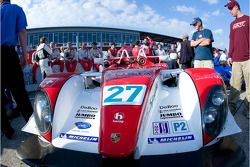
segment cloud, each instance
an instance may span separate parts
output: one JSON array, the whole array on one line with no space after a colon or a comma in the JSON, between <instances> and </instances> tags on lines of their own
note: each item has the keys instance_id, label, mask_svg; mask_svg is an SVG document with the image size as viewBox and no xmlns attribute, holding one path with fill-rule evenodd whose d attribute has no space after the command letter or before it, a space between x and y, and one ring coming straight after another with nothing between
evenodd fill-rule
<instances>
[{"instance_id":1,"label":"cloud","mask_svg":"<svg viewBox=\"0 0 250 167\"><path fill-rule=\"evenodd\" d=\"M210 5L217 4L219 0L202 0L205 2L209 3Z\"/></svg>"},{"instance_id":2,"label":"cloud","mask_svg":"<svg viewBox=\"0 0 250 167\"><path fill-rule=\"evenodd\" d=\"M219 36L223 34L224 30L222 29L217 29L212 31L213 35Z\"/></svg>"},{"instance_id":3,"label":"cloud","mask_svg":"<svg viewBox=\"0 0 250 167\"><path fill-rule=\"evenodd\" d=\"M148 5L138 5L135 1L125 0L55 0L42 0L44 1L36 0L28 0L22 1L16 0L12 0L12 4L13 3L17 4L23 8L26 14L28 22L28 28L49 27L74 26L89 26L104 27L121 28L144 31L157 33L172 36L179 37L183 34L190 32L190 27L189 23L184 21L173 18L166 18L160 15ZM189 10L192 11L191 7Z\"/></svg>"},{"instance_id":4,"label":"cloud","mask_svg":"<svg viewBox=\"0 0 250 167\"><path fill-rule=\"evenodd\" d=\"M207 21L211 18L215 16L219 16L221 14L220 11L221 10L216 10L212 12L207 12L202 15L201 17L203 21Z\"/></svg>"},{"instance_id":5,"label":"cloud","mask_svg":"<svg viewBox=\"0 0 250 167\"><path fill-rule=\"evenodd\" d=\"M216 10L212 12L211 15L214 16L219 16L220 14L220 10Z\"/></svg>"},{"instance_id":6,"label":"cloud","mask_svg":"<svg viewBox=\"0 0 250 167\"><path fill-rule=\"evenodd\" d=\"M196 13L196 9L192 7L189 7L185 5L179 5L175 7L175 9L176 11L186 13L190 13L195 14Z\"/></svg>"}]
</instances>

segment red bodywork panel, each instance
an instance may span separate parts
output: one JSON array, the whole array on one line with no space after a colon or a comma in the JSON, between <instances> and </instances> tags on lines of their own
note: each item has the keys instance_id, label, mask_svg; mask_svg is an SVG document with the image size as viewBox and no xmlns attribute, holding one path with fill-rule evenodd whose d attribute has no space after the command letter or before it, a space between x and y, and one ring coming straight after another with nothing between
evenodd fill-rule
<instances>
[{"instance_id":1,"label":"red bodywork panel","mask_svg":"<svg viewBox=\"0 0 250 167\"><path fill-rule=\"evenodd\" d=\"M57 74L53 74L46 77L42 82L39 87L39 89L43 89L47 94L49 99L52 111L53 113L54 111L55 105L59 91L60 91L63 85L71 76L75 74L76 73L59 73ZM43 137L47 140L51 142L51 130L44 134L43 133Z\"/></svg>"},{"instance_id":2,"label":"red bodywork panel","mask_svg":"<svg viewBox=\"0 0 250 167\"><path fill-rule=\"evenodd\" d=\"M204 110L206 99L210 90L213 86L217 84L224 85L224 83L222 79L220 77L213 69L205 68L197 68L193 69L186 69L185 72L187 72L193 80L197 90L200 102L201 108L202 113ZM205 133L205 131L203 131L203 144L205 145L209 143L209 142L213 140L213 138Z\"/></svg>"},{"instance_id":3,"label":"red bodywork panel","mask_svg":"<svg viewBox=\"0 0 250 167\"><path fill-rule=\"evenodd\" d=\"M155 78L160 71L161 70L156 68L150 71L152 75L147 75L133 76L109 79L105 78L105 71L104 74L104 80L106 80L102 86L117 85L138 84L142 84L147 86L147 87L143 102L141 105L112 105L102 106L101 111L101 117L99 151L102 155L110 157L125 157L130 155L134 152L136 145L139 131L141 122L150 90ZM137 72L137 68L132 71ZM120 122L115 119L120 118Z\"/></svg>"}]
</instances>

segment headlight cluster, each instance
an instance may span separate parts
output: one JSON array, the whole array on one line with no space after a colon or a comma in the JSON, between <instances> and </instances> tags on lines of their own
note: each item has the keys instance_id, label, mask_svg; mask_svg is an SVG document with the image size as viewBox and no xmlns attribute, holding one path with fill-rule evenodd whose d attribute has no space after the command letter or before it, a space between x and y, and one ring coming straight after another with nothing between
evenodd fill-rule
<instances>
[{"instance_id":1,"label":"headlight cluster","mask_svg":"<svg viewBox=\"0 0 250 167\"><path fill-rule=\"evenodd\" d=\"M52 121L52 112L48 98L45 92L41 91L36 94L34 104L34 114L36 123L39 130L42 134L46 133L50 130Z\"/></svg>"},{"instance_id":2,"label":"headlight cluster","mask_svg":"<svg viewBox=\"0 0 250 167\"><path fill-rule=\"evenodd\" d=\"M224 125L226 119L227 113L227 96L224 87L221 85L215 85L210 91L205 104L203 113L202 114L203 123L203 127L205 131L209 136L216 137L221 131Z\"/></svg>"}]
</instances>

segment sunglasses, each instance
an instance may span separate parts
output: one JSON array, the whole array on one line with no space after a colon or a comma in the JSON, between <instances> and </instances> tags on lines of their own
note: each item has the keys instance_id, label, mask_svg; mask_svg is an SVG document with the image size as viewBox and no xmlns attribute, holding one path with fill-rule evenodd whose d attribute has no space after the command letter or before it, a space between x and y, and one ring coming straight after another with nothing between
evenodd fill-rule
<instances>
[{"instance_id":1,"label":"sunglasses","mask_svg":"<svg viewBox=\"0 0 250 167\"><path fill-rule=\"evenodd\" d=\"M235 7L234 6L232 7L228 7L229 10L231 10Z\"/></svg>"},{"instance_id":2,"label":"sunglasses","mask_svg":"<svg viewBox=\"0 0 250 167\"><path fill-rule=\"evenodd\" d=\"M193 23L193 27L195 27L198 23L197 21L194 25Z\"/></svg>"}]
</instances>

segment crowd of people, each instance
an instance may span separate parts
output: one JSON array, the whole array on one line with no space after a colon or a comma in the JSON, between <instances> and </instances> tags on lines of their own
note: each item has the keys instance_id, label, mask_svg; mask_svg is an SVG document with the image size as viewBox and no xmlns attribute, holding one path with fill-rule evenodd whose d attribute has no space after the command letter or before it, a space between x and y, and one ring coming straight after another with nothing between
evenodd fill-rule
<instances>
[{"instance_id":1,"label":"crowd of people","mask_svg":"<svg viewBox=\"0 0 250 167\"><path fill-rule=\"evenodd\" d=\"M40 44L34 48L29 52L29 56L33 65L32 66L32 75L33 83L37 83L36 74L37 68L40 66L41 71L43 80L47 75L53 74L53 65L59 65L59 72L64 72L66 67L66 72L73 72L77 71L77 63L79 63L85 72L90 71L102 71L103 67L102 65L94 63L94 58L103 58L107 59L121 56L123 50L126 50L129 56L133 56L137 57L141 49L146 56L161 56L165 63L167 63L169 69L174 69L179 68L183 69L195 67L201 67L194 64L200 59L197 55L195 59L194 49L191 45L193 41L190 41L188 35L184 35L181 37L182 41L179 41L175 44L170 44L166 47L161 43L155 43L150 37L146 37L142 42L139 40L134 42L133 45L129 44L125 44L121 48L117 48L116 43L112 43L110 49L109 47L107 51L107 55L104 55L102 49L97 47L97 43L93 41L91 49L87 47L87 43L85 42L80 43L79 49L73 47L71 42L68 42L66 48L62 46L58 47L54 42L50 42L47 46L47 40L44 36L40 40ZM209 56L210 66L212 69L214 60L227 64L227 57L224 50L223 54L217 49L211 49L211 55ZM21 53L20 49L17 49L17 52Z\"/></svg>"},{"instance_id":2,"label":"crowd of people","mask_svg":"<svg viewBox=\"0 0 250 167\"><path fill-rule=\"evenodd\" d=\"M221 51L217 49L213 49L212 44L214 41L212 31L203 27L203 21L198 17L194 18L191 24L195 30L190 41L188 34L181 37L182 41L178 41L176 44L172 44L166 49L162 44L154 42L150 37L146 37L143 41L135 41L133 45L127 44L118 49L114 42L108 50L106 59L122 56L125 50L131 56L137 57L141 50L147 56L160 56L165 57L164 61L168 64L169 69L174 69L179 68L183 69L190 68L214 68L214 59L223 65L232 65L232 77L230 82L231 88L229 98L229 103L230 111L234 114L236 111L236 103L239 97L241 90L241 85L244 78L246 86L246 103L249 108L250 95L249 86L249 75L250 71L249 66L249 16L245 15L241 12L239 2L232 0L225 5L236 19L230 24L230 44L228 58L225 51ZM2 84L1 91L2 95L7 95L10 91L16 102L19 112L21 112L27 122L33 111L32 107L29 100L28 95L25 89L24 80L21 67L25 67L27 62L27 50L26 52L27 34L26 29L27 23L25 14L19 6L10 4L10 0L0 0L1 4L1 18L2 22L1 27L2 32L1 41L1 50L2 54L1 67ZM59 49L52 41L48 46L46 37L41 37L39 45L34 48L32 52L30 52L33 65L32 68L33 83L37 83L36 76L36 71L39 66L40 68L43 80L47 76L53 73L52 67L58 64L60 73L66 70L69 72L75 72L78 62L85 71L102 71L104 67L102 63L95 63L95 58L104 58L102 50L97 47L97 43L93 42L91 48L88 48L85 42L81 43L80 49L73 47L70 41L65 49L62 45ZM8 96L1 97L1 111L2 115L1 120L1 127L2 131L6 137L11 138L15 130L11 126L6 114L6 109L4 104L8 103ZM20 47L16 47L18 40L18 36L20 40ZM249 113L247 110L246 115L249 119Z\"/></svg>"}]
</instances>

